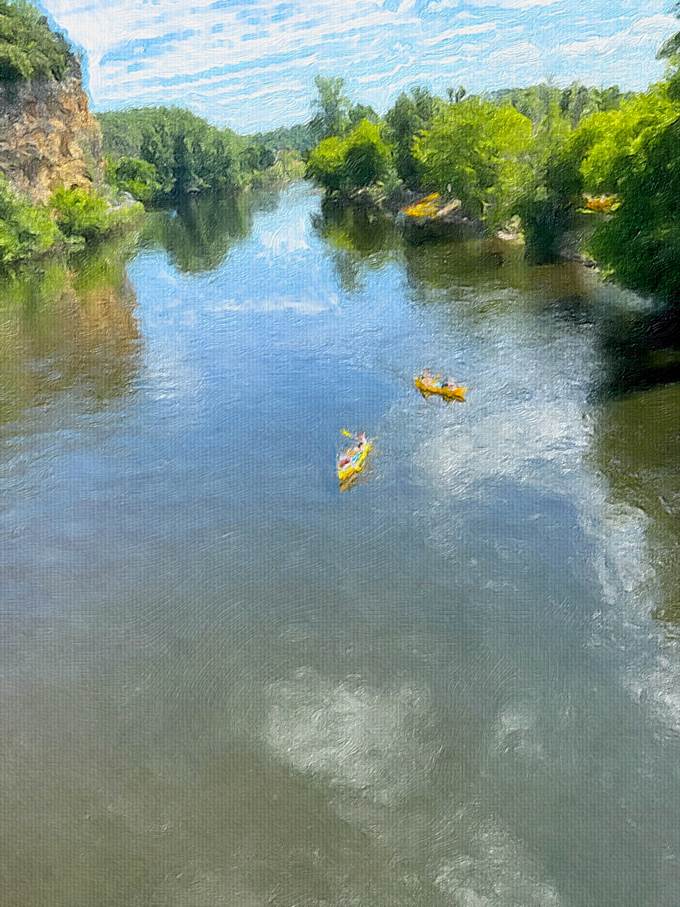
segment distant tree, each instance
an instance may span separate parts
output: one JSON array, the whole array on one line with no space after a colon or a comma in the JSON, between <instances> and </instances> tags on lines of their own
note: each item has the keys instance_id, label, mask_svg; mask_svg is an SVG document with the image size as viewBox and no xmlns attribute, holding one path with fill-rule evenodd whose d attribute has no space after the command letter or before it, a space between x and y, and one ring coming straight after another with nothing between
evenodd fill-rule
<instances>
[{"instance_id":1,"label":"distant tree","mask_svg":"<svg viewBox=\"0 0 680 907\"><path fill-rule=\"evenodd\" d=\"M377 123L380 118L376 111L370 106L370 105L356 104L350 107L348 118L349 127L354 128L357 124L363 120L367 120L370 122Z\"/></svg>"},{"instance_id":2,"label":"distant tree","mask_svg":"<svg viewBox=\"0 0 680 907\"><path fill-rule=\"evenodd\" d=\"M295 151L301 154L308 152L316 142L309 122L288 127L280 127L273 130L248 137L248 141L252 144L261 145L275 153L282 151Z\"/></svg>"},{"instance_id":3,"label":"distant tree","mask_svg":"<svg viewBox=\"0 0 680 907\"><path fill-rule=\"evenodd\" d=\"M317 141L332 136L342 135L347 130L349 123L350 102L344 94L344 80L339 77L325 77L318 74L315 79L317 94L312 103L313 117L310 124L313 134L317 137Z\"/></svg>"},{"instance_id":4,"label":"distant tree","mask_svg":"<svg viewBox=\"0 0 680 907\"><path fill-rule=\"evenodd\" d=\"M273 166L276 160L276 154L272 149L261 143L255 143L247 146L242 155L242 160L247 170L252 171L260 171L265 170Z\"/></svg>"},{"instance_id":5,"label":"distant tree","mask_svg":"<svg viewBox=\"0 0 680 907\"><path fill-rule=\"evenodd\" d=\"M680 100L680 30L665 41L658 52L657 57L668 61L669 65L668 82L669 80L669 94L675 100ZM675 3L674 6L676 15L680 17L680 3Z\"/></svg>"},{"instance_id":6,"label":"distant tree","mask_svg":"<svg viewBox=\"0 0 680 907\"><path fill-rule=\"evenodd\" d=\"M230 130L217 128L189 111L176 108L150 107L103 114L99 117L102 128L105 154L114 162L120 158L140 159L155 168L155 179L160 187L156 194L163 196L180 195L196 191L219 191L237 187L247 166L244 157L244 142Z\"/></svg>"},{"instance_id":7,"label":"distant tree","mask_svg":"<svg viewBox=\"0 0 680 907\"><path fill-rule=\"evenodd\" d=\"M420 165L413 153L414 138L422 131L429 128L441 103L427 88L415 87L408 93L400 94L393 106L386 114L387 136L395 148L395 163L398 177L408 186L414 188L418 186L420 179Z\"/></svg>"}]
</instances>

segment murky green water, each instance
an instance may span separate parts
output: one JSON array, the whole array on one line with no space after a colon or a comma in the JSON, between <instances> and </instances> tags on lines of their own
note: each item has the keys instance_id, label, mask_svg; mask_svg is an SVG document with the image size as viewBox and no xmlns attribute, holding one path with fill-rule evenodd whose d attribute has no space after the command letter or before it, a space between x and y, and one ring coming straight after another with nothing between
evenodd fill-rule
<instances>
[{"instance_id":1,"label":"murky green water","mask_svg":"<svg viewBox=\"0 0 680 907\"><path fill-rule=\"evenodd\" d=\"M0 309L1 773L0 891L7 907L313 907L393 907L577 905L584 907L677 907L680 895L680 469L680 389L676 352L658 339L655 312L575 265L530 270L511 248L476 244L403 247L386 223L325 213L310 189L298 185L278 195L200 204L151 216L139 248L106 249L73 277L55 268L40 281L6 289ZM366 475L345 495L335 485L334 458L344 425L378 437ZM473 388L466 406L423 401L410 380L423 364L444 369Z\"/></svg>"}]
</instances>

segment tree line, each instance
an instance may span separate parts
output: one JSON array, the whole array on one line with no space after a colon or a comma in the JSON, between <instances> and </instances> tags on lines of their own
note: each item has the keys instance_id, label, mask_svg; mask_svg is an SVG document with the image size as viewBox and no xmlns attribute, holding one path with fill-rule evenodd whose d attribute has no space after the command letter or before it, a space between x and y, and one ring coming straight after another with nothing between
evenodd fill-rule
<instances>
[{"instance_id":1,"label":"tree line","mask_svg":"<svg viewBox=\"0 0 680 907\"><path fill-rule=\"evenodd\" d=\"M264 174L272 181L303 175L299 150L304 145L296 135L296 128L251 136L241 136L229 129L215 126L188 110L174 107L143 107L99 114L107 166L107 177L111 185L143 202L182 197L193 193L229 191L264 180Z\"/></svg>"},{"instance_id":2,"label":"tree line","mask_svg":"<svg viewBox=\"0 0 680 907\"><path fill-rule=\"evenodd\" d=\"M332 195L350 195L360 189L375 189L383 197L409 190L460 199L464 211L492 231L515 221L521 224L528 256L537 263L558 259L565 234L582 214L593 214L597 223L586 248L607 273L638 292L680 303L680 31L661 48L658 55L669 63L666 79L639 93L623 93L616 86L600 89L577 84L564 88L545 84L469 97L463 87L452 88L441 98L422 86L401 94L382 118L349 102L341 79L317 79L316 122L323 135L308 155L307 174Z\"/></svg>"}]
</instances>

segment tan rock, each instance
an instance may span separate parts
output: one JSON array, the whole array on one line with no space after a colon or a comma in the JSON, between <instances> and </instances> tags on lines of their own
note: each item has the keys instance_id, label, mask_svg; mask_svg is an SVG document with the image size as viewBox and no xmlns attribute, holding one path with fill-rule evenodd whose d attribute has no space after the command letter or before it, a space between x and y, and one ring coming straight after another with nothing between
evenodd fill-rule
<instances>
[{"instance_id":1,"label":"tan rock","mask_svg":"<svg viewBox=\"0 0 680 907\"><path fill-rule=\"evenodd\" d=\"M74 66L66 78L60 81L43 79L21 83L0 82L0 169L17 190L27 195L35 202L45 202L56 187L99 187L103 182L102 140L99 124L90 111L78 67Z\"/></svg>"}]
</instances>

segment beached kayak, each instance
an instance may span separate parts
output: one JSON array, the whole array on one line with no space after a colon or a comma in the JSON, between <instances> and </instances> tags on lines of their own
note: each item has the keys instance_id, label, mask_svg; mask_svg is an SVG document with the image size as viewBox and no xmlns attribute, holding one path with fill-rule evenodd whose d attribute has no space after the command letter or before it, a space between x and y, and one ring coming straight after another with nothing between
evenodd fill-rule
<instances>
[{"instance_id":1,"label":"beached kayak","mask_svg":"<svg viewBox=\"0 0 680 907\"><path fill-rule=\"evenodd\" d=\"M416 376L414 380L415 385L424 396L433 395L438 395L450 400L456 400L460 402L465 402L467 392L469 388L462 386L449 386L443 387L435 383L425 381L421 376Z\"/></svg>"},{"instance_id":2,"label":"beached kayak","mask_svg":"<svg viewBox=\"0 0 680 907\"><path fill-rule=\"evenodd\" d=\"M361 472L365 465L368 456L373 447L372 441L368 441L361 449L353 454L349 463L342 466L338 465L337 470L338 479L340 483L345 483Z\"/></svg>"}]
</instances>

